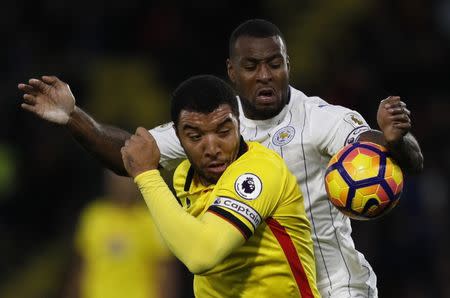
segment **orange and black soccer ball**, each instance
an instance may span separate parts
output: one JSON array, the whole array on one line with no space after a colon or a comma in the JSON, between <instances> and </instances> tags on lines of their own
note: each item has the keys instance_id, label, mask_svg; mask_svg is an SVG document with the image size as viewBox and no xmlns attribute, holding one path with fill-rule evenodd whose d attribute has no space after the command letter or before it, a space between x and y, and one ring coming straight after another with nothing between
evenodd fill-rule
<instances>
[{"instance_id":1,"label":"orange and black soccer ball","mask_svg":"<svg viewBox=\"0 0 450 298\"><path fill-rule=\"evenodd\" d=\"M403 189L403 175L401 169L390 156L388 150L384 147L374 143L366 142L357 142L346 146L333 156L328 164L325 176L325 185L328 196L331 202L341 211L352 219L363 220L369 220L381 217L397 205Z\"/></svg>"}]
</instances>

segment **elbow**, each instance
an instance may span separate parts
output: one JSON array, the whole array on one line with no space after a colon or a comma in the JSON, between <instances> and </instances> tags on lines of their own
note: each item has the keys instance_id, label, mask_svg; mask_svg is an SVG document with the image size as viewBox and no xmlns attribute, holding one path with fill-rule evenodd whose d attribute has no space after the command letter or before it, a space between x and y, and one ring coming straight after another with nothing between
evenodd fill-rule
<instances>
[{"instance_id":1,"label":"elbow","mask_svg":"<svg viewBox=\"0 0 450 298\"><path fill-rule=\"evenodd\" d=\"M410 173L413 174L418 174L422 172L424 168L424 159L422 154L420 153L419 152L416 158L416 161L414 165L410 170Z\"/></svg>"},{"instance_id":2,"label":"elbow","mask_svg":"<svg viewBox=\"0 0 450 298\"><path fill-rule=\"evenodd\" d=\"M404 173L408 175L414 175L419 174L423 171L424 165L424 159L422 154L418 152L414 158L408 162L404 162L404 163L401 167Z\"/></svg>"},{"instance_id":3,"label":"elbow","mask_svg":"<svg viewBox=\"0 0 450 298\"><path fill-rule=\"evenodd\" d=\"M196 275L198 275L208 271L215 267L218 263L214 258L209 257L205 257L205 254L198 254L198 256L191 260L184 262L184 263L190 272Z\"/></svg>"}]
</instances>

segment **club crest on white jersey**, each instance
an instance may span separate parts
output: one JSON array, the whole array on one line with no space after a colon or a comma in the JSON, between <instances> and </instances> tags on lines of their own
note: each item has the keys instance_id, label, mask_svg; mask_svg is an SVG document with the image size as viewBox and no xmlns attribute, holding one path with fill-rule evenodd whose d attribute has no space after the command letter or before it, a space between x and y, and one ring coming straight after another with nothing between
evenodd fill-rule
<instances>
[{"instance_id":1,"label":"club crest on white jersey","mask_svg":"<svg viewBox=\"0 0 450 298\"><path fill-rule=\"evenodd\" d=\"M257 198L260 194L262 189L262 183L258 176L255 175L250 173L245 173L247 174L243 174L236 179L235 184L235 190L239 196L240 196L244 199L249 200L253 200Z\"/></svg>"},{"instance_id":2,"label":"club crest on white jersey","mask_svg":"<svg viewBox=\"0 0 450 298\"><path fill-rule=\"evenodd\" d=\"M295 134L295 130L294 127L290 126L286 126L278 130L274 135L272 139L273 144L277 145L278 146L283 146L287 144L293 139Z\"/></svg>"}]
</instances>

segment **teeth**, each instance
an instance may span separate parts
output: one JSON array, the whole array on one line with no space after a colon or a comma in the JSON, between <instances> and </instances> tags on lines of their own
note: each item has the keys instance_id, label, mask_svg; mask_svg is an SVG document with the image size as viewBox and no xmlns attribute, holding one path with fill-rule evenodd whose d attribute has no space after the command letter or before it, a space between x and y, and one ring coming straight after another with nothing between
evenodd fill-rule
<instances>
[{"instance_id":1,"label":"teeth","mask_svg":"<svg viewBox=\"0 0 450 298\"><path fill-rule=\"evenodd\" d=\"M260 91L258 95L261 96L272 96L273 94L274 93L270 90L266 90L264 91Z\"/></svg>"}]
</instances>

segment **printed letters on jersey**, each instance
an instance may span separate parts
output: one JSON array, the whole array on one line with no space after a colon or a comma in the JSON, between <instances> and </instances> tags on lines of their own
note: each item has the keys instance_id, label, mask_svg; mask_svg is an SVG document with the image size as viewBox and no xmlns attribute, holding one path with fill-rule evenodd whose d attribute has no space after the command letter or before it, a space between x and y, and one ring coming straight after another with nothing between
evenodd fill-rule
<instances>
[{"instance_id":1,"label":"printed letters on jersey","mask_svg":"<svg viewBox=\"0 0 450 298\"><path fill-rule=\"evenodd\" d=\"M219 197L214 200L213 206L217 206L231 210L239 214L248 220L252 225L255 230L258 227L262 220L258 212L251 207L241 202L231 198L225 197Z\"/></svg>"},{"instance_id":2,"label":"printed letters on jersey","mask_svg":"<svg viewBox=\"0 0 450 298\"><path fill-rule=\"evenodd\" d=\"M260 194L262 189L262 183L258 176L255 175L251 173L245 173L238 177L235 182L235 190L239 196L240 196L244 199L249 200L253 200L257 198Z\"/></svg>"}]
</instances>

